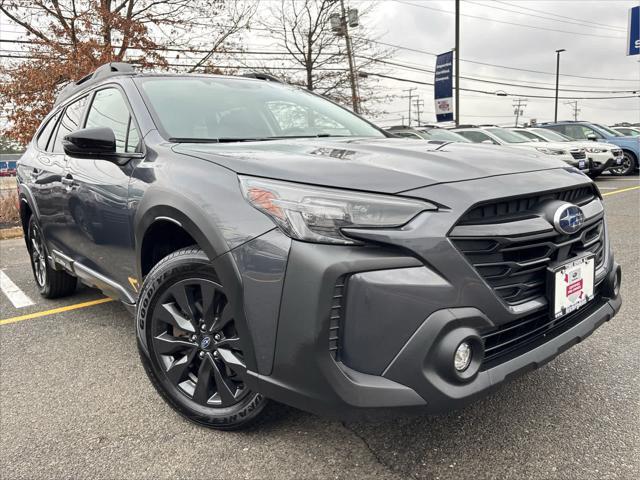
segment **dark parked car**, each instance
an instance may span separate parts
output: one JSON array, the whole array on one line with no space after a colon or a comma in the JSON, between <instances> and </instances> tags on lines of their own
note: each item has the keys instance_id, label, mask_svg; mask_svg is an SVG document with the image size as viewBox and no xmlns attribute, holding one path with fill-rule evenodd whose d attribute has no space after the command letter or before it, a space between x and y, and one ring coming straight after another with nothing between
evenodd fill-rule
<instances>
[{"instance_id":1,"label":"dark parked car","mask_svg":"<svg viewBox=\"0 0 640 480\"><path fill-rule=\"evenodd\" d=\"M222 429L240 428L258 417L270 398L310 411L344 417L392 409L440 412L460 407L515 376L543 364L587 336L619 311L621 272L611 253L600 192L588 177L563 162L505 149L461 143L438 145L396 139L347 110L309 92L268 79L196 75L138 74L127 64L109 64L63 90L20 161L18 179L22 222L36 282L43 296L51 298L73 293L78 279L122 301L134 313L138 346L144 368L157 391L175 410L196 423Z\"/></svg>"}]
</instances>

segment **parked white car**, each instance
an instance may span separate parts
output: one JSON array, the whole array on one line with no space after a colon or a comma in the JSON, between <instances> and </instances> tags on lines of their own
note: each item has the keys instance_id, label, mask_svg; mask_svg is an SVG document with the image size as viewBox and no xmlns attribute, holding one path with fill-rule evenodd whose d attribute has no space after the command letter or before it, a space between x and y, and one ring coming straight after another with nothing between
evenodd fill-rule
<instances>
[{"instance_id":1,"label":"parked white car","mask_svg":"<svg viewBox=\"0 0 640 480\"><path fill-rule=\"evenodd\" d=\"M595 177L604 171L619 168L623 161L624 157L622 149L616 145L608 143L577 140L571 138L560 133L549 129L532 127L527 129L519 128L513 130L522 135L532 139L537 138L545 142L563 143L585 149L587 155L589 167L589 175Z\"/></svg>"},{"instance_id":2,"label":"parked white car","mask_svg":"<svg viewBox=\"0 0 640 480\"><path fill-rule=\"evenodd\" d=\"M475 143L483 143L508 146L535 151L542 154L550 155L586 172L588 172L588 164L586 154L584 148L573 146L568 146L562 143L548 142L533 140L513 131L499 127L476 127L468 128L465 127L452 130Z\"/></svg>"}]
</instances>

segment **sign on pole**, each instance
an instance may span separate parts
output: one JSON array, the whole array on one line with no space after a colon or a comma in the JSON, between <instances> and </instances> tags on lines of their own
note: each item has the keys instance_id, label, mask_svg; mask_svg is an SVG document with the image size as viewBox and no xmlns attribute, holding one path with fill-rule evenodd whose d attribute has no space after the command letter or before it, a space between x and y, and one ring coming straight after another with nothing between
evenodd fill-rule
<instances>
[{"instance_id":1,"label":"sign on pole","mask_svg":"<svg viewBox=\"0 0 640 480\"><path fill-rule=\"evenodd\" d=\"M628 40L627 45L627 56L640 54L640 6L636 6L631 8L629 12Z\"/></svg>"},{"instance_id":2,"label":"sign on pole","mask_svg":"<svg viewBox=\"0 0 640 480\"><path fill-rule=\"evenodd\" d=\"M437 122L445 122L454 120L453 109L452 81L453 73L453 50L437 56L436 63L434 81L434 93L436 118Z\"/></svg>"}]
</instances>

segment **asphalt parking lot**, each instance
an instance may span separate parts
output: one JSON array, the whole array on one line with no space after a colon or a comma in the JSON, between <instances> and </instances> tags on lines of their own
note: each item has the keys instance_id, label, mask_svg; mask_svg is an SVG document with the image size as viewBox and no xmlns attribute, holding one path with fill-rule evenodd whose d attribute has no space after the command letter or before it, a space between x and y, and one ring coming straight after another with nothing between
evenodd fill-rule
<instances>
[{"instance_id":1,"label":"asphalt parking lot","mask_svg":"<svg viewBox=\"0 0 640 480\"><path fill-rule=\"evenodd\" d=\"M640 291L640 180L638 176L597 180L605 197L610 235L617 261L622 265L624 305L619 315L586 340L540 369L514 381L492 395L464 409L444 416L403 418L376 423L340 423L275 404L264 422L248 431L226 433L207 430L188 423L166 406L147 380L137 356L132 318L118 303L104 300L98 292L83 288L73 297L54 301L41 301L35 289L22 238L0 242L0 269L34 304L17 308L0 292L0 478L107 478L111 479L150 478L406 478L445 479L449 478L620 479L637 478L640 467L640 313L636 298Z\"/></svg>"}]
</instances>

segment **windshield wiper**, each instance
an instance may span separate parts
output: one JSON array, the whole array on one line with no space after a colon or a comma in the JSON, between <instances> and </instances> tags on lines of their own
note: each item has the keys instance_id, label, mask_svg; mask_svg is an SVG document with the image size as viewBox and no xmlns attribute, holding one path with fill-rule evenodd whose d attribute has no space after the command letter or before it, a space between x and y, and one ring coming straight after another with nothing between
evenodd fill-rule
<instances>
[{"instance_id":1,"label":"windshield wiper","mask_svg":"<svg viewBox=\"0 0 640 480\"><path fill-rule=\"evenodd\" d=\"M288 139L315 138L342 137L348 137L348 135L336 135L324 133L320 133L322 134L310 135L273 136L269 137L241 138L229 137L211 138L189 137L170 137L168 141L176 143L224 143L243 142L264 141Z\"/></svg>"},{"instance_id":2,"label":"windshield wiper","mask_svg":"<svg viewBox=\"0 0 640 480\"><path fill-rule=\"evenodd\" d=\"M170 142L179 143L224 143L239 142L262 141L268 140L271 138L235 138L231 137L209 138L205 138L177 137L172 137L168 139Z\"/></svg>"}]
</instances>

